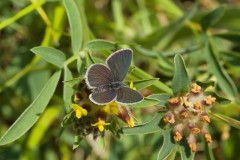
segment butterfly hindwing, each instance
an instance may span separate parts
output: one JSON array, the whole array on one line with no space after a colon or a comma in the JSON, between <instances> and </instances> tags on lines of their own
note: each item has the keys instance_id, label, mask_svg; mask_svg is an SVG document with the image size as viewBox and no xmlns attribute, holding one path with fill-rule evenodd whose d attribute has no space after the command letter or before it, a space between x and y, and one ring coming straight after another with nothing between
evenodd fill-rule
<instances>
[{"instance_id":1,"label":"butterfly hindwing","mask_svg":"<svg viewBox=\"0 0 240 160\"><path fill-rule=\"evenodd\" d=\"M141 102L143 100L143 96L138 92L128 87L122 87L118 89L117 94L116 101L120 103L129 104L133 104Z\"/></svg>"},{"instance_id":2,"label":"butterfly hindwing","mask_svg":"<svg viewBox=\"0 0 240 160\"><path fill-rule=\"evenodd\" d=\"M117 91L112 89L110 90L109 90L102 92L97 92L90 94L90 96L89 97L92 102L99 105L104 105L110 102L115 99L117 95Z\"/></svg>"}]
</instances>

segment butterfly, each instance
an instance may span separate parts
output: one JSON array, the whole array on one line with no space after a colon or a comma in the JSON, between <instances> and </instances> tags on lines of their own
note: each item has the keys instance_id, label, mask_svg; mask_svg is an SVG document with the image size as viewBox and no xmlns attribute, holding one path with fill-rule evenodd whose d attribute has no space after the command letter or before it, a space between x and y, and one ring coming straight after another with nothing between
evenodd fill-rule
<instances>
[{"instance_id":1,"label":"butterfly","mask_svg":"<svg viewBox=\"0 0 240 160\"><path fill-rule=\"evenodd\" d=\"M137 91L134 90L130 88L125 84L124 85L123 81L130 67L133 55L132 50L130 49L121 49L111 54L106 60L106 65L104 64L93 64L87 69L85 77L85 81L87 85L92 91L93 92L89 95L89 99L94 103L100 105L104 105L114 100L117 102L124 104L133 104L141 102L143 100L143 96Z\"/></svg>"}]
</instances>

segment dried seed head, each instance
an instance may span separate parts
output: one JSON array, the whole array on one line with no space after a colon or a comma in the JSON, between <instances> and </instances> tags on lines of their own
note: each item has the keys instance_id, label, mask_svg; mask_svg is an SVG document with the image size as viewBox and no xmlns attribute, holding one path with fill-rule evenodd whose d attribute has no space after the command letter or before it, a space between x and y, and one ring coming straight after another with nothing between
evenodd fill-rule
<instances>
[{"instance_id":1,"label":"dried seed head","mask_svg":"<svg viewBox=\"0 0 240 160\"><path fill-rule=\"evenodd\" d=\"M166 124L171 123L171 124L175 123L174 115L173 115L171 111L167 112L163 120Z\"/></svg>"},{"instance_id":2,"label":"dried seed head","mask_svg":"<svg viewBox=\"0 0 240 160\"><path fill-rule=\"evenodd\" d=\"M189 146L192 152L196 152L197 148L196 143L190 143Z\"/></svg>"},{"instance_id":3,"label":"dried seed head","mask_svg":"<svg viewBox=\"0 0 240 160\"><path fill-rule=\"evenodd\" d=\"M196 134L200 132L200 130L194 123L190 123L188 126L192 134Z\"/></svg>"},{"instance_id":4,"label":"dried seed head","mask_svg":"<svg viewBox=\"0 0 240 160\"><path fill-rule=\"evenodd\" d=\"M201 121L206 123L210 123L210 118L207 113L203 113L200 117L200 119Z\"/></svg>"},{"instance_id":5,"label":"dried seed head","mask_svg":"<svg viewBox=\"0 0 240 160\"><path fill-rule=\"evenodd\" d=\"M176 97L169 99L168 102L170 105L175 106L180 104L180 102L179 97Z\"/></svg>"},{"instance_id":6,"label":"dried seed head","mask_svg":"<svg viewBox=\"0 0 240 160\"><path fill-rule=\"evenodd\" d=\"M195 83L191 84L191 92L196 93L194 94L200 93L202 89L201 88L200 86Z\"/></svg>"},{"instance_id":7,"label":"dried seed head","mask_svg":"<svg viewBox=\"0 0 240 160\"><path fill-rule=\"evenodd\" d=\"M201 103L200 102L196 102L194 105L194 109L198 111L201 111L203 108Z\"/></svg>"},{"instance_id":8,"label":"dried seed head","mask_svg":"<svg viewBox=\"0 0 240 160\"><path fill-rule=\"evenodd\" d=\"M193 108L193 105L190 101L189 103L188 97L184 96L185 97L182 97L184 107L187 108Z\"/></svg>"},{"instance_id":9,"label":"dried seed head","mask_svg":"<svg viewBox=\"0 0 240 160\"><path fill-rule=\"evenodd\" d=\"M211 144L212 143L212 139L210 134L209 133L205 133L207 134L204 134L204 137L208 144Z\"/></svg>"},{"instance_id":10,"label":"dried seed head","mask_svg":"<svg viewBox=\"0 0 240 160\"><path fill-rule=\"evenodd\" d=\"M204 100L204 102L208 105L213 105L215 102L216 98L211 96L210 94L209 96L207 96Z\"/></svg>"},{"instance_id":11,"label":"dried seed head","mask_svg":"<svg viewBox=\"0 0 240 160\"><path fill-rule=\"evenodd\" d=\"M179 118L184 119L188 117L189 115L187 110L185 109L183 110L179 113Z\"/></svg>"},{"instance_id":12,"label":"dried seed head","mask_svg":"<svg viewBox=\"0 0 240 160\"><path fill-rule=\"evenodd\" d=\"M175 132L174 133L174 140L177 142L181 141L182 139L183 138L181 133L177 131Z\"/></svg>"}]
</instances>

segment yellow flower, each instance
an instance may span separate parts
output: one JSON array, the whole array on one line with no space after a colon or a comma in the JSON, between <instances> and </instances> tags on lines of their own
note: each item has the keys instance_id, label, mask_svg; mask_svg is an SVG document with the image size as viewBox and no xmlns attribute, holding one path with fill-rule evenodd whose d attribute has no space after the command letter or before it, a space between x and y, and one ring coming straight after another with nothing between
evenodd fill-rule
<instances>
[{"instance_id":1,"label":"yellow flower","mask_svg":"<svg viewBox=\"0 0 240 160\"><path fill-rule=\"evenodd\" d=\"M106 113L113 114L117 115L119 111L119 106L115 101L111 101L111 102L104 106L102 110L104 110Z\"/></svg>"},{"instance_id":2,"label":"yellow flower","mask_svg":"<svg viewBox=\"0 0 240 160\"><path fill-rule=\"evenodd\" d=\"M81 105L76 104L72 104L72 107L76 114L76 116L79 120L82 116L86 116L88 112L88 111L80 106Z\"/></svg>"},{"instance_id":3,"label":"yellow flower","mask_svg":"<svg viewBox=\"0 0 240 160\"><path fill-rule=\"evenodd\" d=\"M103 120L99 118L97 123L91 125L93 126L97 126L100 132L102 132L104 130L104 126L109 125L111 124L109 123L107 123Z\"/></svg>"},{"instance_id":4,"label":"yellow flower","mask_svg":"<svg viewBox=\"0 0 240 160\"><path fill-rule=\"evenodd\" d=\"M133 86L133 82L131 80L130 84L130 88L134 90L136 90L136 87Z\"/></svg>"}]
</instances>

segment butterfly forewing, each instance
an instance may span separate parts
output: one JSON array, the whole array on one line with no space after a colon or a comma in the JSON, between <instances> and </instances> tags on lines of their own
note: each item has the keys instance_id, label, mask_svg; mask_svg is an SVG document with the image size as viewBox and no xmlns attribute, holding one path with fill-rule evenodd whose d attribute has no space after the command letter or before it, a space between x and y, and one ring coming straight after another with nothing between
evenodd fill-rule
<instances>
[{"instance_id":1,"label":"butterfly forewing","mask_svg":"<svg viewBox=\"0 0 240 160\"><path fill-rule=\"evenodd\" d=\"M89 97L92 102L99 105L103 105L108 103L115 99L116 95L117 95L117 91L112 89L110 90L109 90L102 92L97 92L90 94L90 96Z\"/></svg>"},{"instance_id":2,"label":"butterfly forewing","mask_svg":"<svg viewBox=\"0 0 240 160\"><path fill-rule=\"evenodd\" d=\"M131 64L132 58L132 50L128 49L124 49L117 51L114 53L106 60L107 64L111 71L114 77L115 81L117 81L122 82L124 79L128 71Z\"/></svg>"},{"instance_id":3,"label":"butterfly forewing","mask_svg":"<svg viewBox=\"0 0 240 160\"><path fill-rule=\"evenodd\" d=\"M89 88L94 88L98 87L102 85L107 85L114 81L113 78L113 76L111 72L108 67L102 64L92 64L88 69L86 73L86 82Z\"/></svg>"},{"instance_id":4,"label":"butterfly forewing","mask_svg":"<svg viewBox=\"0 0 240 160\"><path fill-rule=\"evenodd\" d=\"M128 104L133 104L141 102L143 100L143 96L138 92L134 90L127 87L122 87L118 90L117 94L116 101L121 103Z\"/></svg>"}]
</instances>

